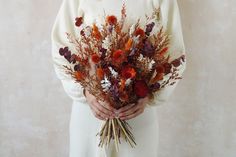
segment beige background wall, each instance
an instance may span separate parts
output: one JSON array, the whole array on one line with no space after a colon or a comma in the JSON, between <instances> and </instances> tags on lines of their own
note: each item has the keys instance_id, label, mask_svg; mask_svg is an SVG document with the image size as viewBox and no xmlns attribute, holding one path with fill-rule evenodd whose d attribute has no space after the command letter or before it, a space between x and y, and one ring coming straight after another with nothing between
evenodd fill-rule
<instances>
[{"instance_id":1,"label":"beige background wall","mask_svg":"<svg viewBox=\"0 0 236 157\"><path fill-rule=\"evenodd\" d=\"M188 59L187 68L183 81L181 81L168 103L158 108L160 129L160 157L236 157L236 72L235 68L236 58L236 7L236 0L179 0L179 4L181 11L183 27ZM53 0L49 1L45 0L37 1L30 0L6 1L0 0L0 33L1 37L0 44L0 157L64 157L68 156L68 132L71 101L65 94L59 81L56 77L52 65L50 47L50 35L51 27L62 0Z\"/></svg>"}]
</instances>

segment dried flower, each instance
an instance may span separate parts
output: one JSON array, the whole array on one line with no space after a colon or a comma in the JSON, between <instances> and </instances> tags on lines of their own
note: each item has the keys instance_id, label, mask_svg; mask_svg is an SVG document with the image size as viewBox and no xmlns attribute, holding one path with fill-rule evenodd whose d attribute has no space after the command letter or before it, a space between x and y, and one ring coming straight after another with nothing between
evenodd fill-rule
<instances>
[{"instance_id":1,"label":"dried flower","mask_svg":"<svg viewBox=\"0 0 236 157\"><path fill-rule=\"evenodd\" d=\"M80 81L84 79L84 74L80 71L76 71L74 74L75 77L77 81Z\"/></svg>"},{"instance_id":2,"label":"dried flower","mask_svg":"<svg viewBox=\"0 0 236 157\"><path fill-rule=\"evenodd\" d=\"M166 47L162 49L159 54L162 56L165 55L168 50L168 47Z\"/></svg>"},{"instance_id":3,"label":"dried flower","mask_svg":"<svg viewBox=\"0 0 236 157\"><path fill-rule=\"evenodd\" d=\"M100 78L100 80L103 79L104 75L104 70L101 68L97 68L96 70L96 74L99 80Z\"/></svg>"},{"instance_id":4,"label":"dried flower","mask_svg":"<svg viewBox=\"0 0 236 157\"><path fill-rule=\"evenodd\" d=\"M117 78L118 74L112 67L109 67L109 69L111 73L114 78Z\"/></svg>"},{"instance_id":5,"label":"dried flower","mask_svg":"<svg viewBox=\"0 0 236 157\"><path fill-rule=\"evenodd\" d=\"M151 23L147 25L146 26L146 32L145 30L146 35L148 35L149 36L152 31L155 24L153 21L152 23Z\"/></svg>"},{"instance_id":6,"label":"dried flower","mask_svg":"<svg viewBox=\"0 0 236 157\"><path fill-rule=\"evenodd\" d=\"M129 39L126 43L125 46L125 50L128 51L131 49L133 41L130 37Z\"/></svg>"},{"instance_id":7,"label":"dried flower","mask_svg":"<svg viewBox=\"0 0 236 157\"><path fill-rule=\"evenodd\" d=\"M139 98L143 98L146 97L149 91L148 87L145 81L143 80L137 80L134 84L134 89L135 93Z\"/></svg>"},{"instance_id":8,"label":"dried flower","mask_svg":"<svg viewBox=\"0 0 236 157\"><path fill-rule=\"evenodd\" d=\"M145 33L143 29L139 28L137 28L135 32L135 36L136 36L140 35L141 37L145 36Z\"/></svg>"},{"instance_id":9,"label":"dried flower","mask_svg":"<svg viewBox=\"0 0 236 157\"><path fill-rule=\"evenodd\" d=\"M111 86L111 82L108 80L107 76L104 76L104 78L101 82L101 86L102 86L104 92L107 92Z\"/></svg>"},{"instance_id":10,"label":"dried flower","mask_svg":"<svg viewBox=\"0 0 236 157\"><path fill-rule=\"evenodd\" d=\"M94 63L97 64L100 60L100 58L97 54L93 54L91 58Z\"/></svg>"},{"instance_id":11,"label":"dried flower","mask_svg":"<svg viewBox=\"0 0 236 157\"><path fill-rule=\"evenodd\" d=\"M114 62L121 63L123 61L124 61L125 56L125 52L123 50L117 49L119 50L114 51L112 55L112 59Z\"/></svg>"},{"instance_id":12,"label":"dried flower","mask_svg":"<svg viewBox=\"0 0 236 157\"><path fill-rule=\"evenodd\" d=\"M79 27L82 25L83 21L83 17L76 17L75 22L76 20L75 24L78 28Z\"/></svg>"},{"instance_id":13,"label":"dried flower","mask_svg":"<svg viewBox=\"0 0 236 157\"><path fill-rule=\"evenodd\" d=\"M135 69L129 66L127 66L123 68L121 72L121 76L126 79L133 78L136 76L136 72Z\"/></svg>"},{"instance_id":14,"label":"dried flower","mask_svg":"<svg viewBox=\"0 0 236 157\"><path fill-rule=\"evenodd\" d=\"M155 48L149 40L145 40L144 45L142 52L143 55L148 56L152 56L155 52Z\"/></svg>"},{"instance_id":15,"label":"dried flower","mask_svg":"<svg viewBox=\"0 0 236 157\"><path fill-rule=\"evenodd\" d=\"M107 16L107 18L106 19L108 24L111 25L115 25L117 23L117 19L116 16L112 15L111 16Z\"/></svg>"},{"instance_id":16,"label":"dried flower","mask_svg":"<svg viewBox=\"0 0 236 157\"><path fill-rule=\"evenodd\" d=\"M93 27L93 35L98 41L101 37L101 34L98 28L94 22Z\"/></svg>"}]
</instances>

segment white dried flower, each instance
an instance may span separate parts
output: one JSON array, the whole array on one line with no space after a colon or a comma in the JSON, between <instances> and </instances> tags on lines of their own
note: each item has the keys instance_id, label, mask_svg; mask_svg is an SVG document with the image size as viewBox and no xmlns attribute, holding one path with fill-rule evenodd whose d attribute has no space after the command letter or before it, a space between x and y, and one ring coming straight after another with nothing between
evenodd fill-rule
<instances>
[{"instance_id":1,"label":"white dried flower","mask_svg":"<svg viewBox=\"0 0 236 157\"><path fill-rule=\"evenodd\" d=\"M101 85L103 89L104 92L108 91L111 86L111 82L108 80L106 76L105 76L103 80L101 81Z\"/></svg>"},{"instance_id":2,"label":"white dried flower","mask_svg":"<svg viewBox=\"0 0 236 157\"><path fill-rule=\"evenodd\" d=\"M93 30L89 27L85 27L84 29L84 33L86 37L92 36L91 35L91 31Z\"/></svg>"},{"instance_id":3,"label":"white dried flower","mask_svg":"<svg viewBox=\"0 0 236 157\"><path fill-rule=\"evenodd\" d=\"M130 28L129 35L132 36L135 30L135 24L133 24Z\"/></svg>"},{"instance_id":4,"label":"white dried flower","mask_svg":"<svg viewBox=\"0 0 236 157\"><path fill-rule=\"evenodd\" d=\"M109 69L111 73L114 78L117 78L118 74L112 67L109 67Z\"/></svg>"},{"instance_id":5,"label":"white dried flower","mask_svg":"<svg viewBox=\"0 0 236 157\"><path fill-rule=\"evenodd\" d=\"M125 83L126 87L127 86L131 83L132 80L129 78L128 78Z\"/></svg>"},{"instance_id":6,"label":"white dried flower","mask_svg":"<svg viewBox=\"0 0 236 157\"><path fill-rule=\"evenodd\" d=\"M155 62L153 59L149 62L148 67L149 72L152 68L153 66L153 65Z\"/></svg>"},{"instance_id":7,"label":"white dried flower","mask_svg":"<svg viewBox=\"0 0 236 157\"><path fill-rule=\"evenodd\" d=\"M132 37L134 45L138 44L139 43L139 39L140 35L136 36L134 36Z\"/></svg>"},{"instance_id":8,"label":"white dried flower","mask_svg":"<svg viewBox=\"0 0 236 157\"><path fill-rule=\"evenodd\" d=\"M138 61L142 61L143 59L143 55L141 53L138 58L137 57Z\"/></svg>"},{"instance_id":9,"label":"white dried flower","mask_svg":"<svg viewBox=\"0 0 236 157\"><path fill-rule=\"evenodd\" d=\"M111 45L111 41L109 36L108 36L103 40L102 47L104 48L108 50L109 50Z\"/></svg>"},{"instance_id":10,"label":"white dried flower","mask_svg":"<svg viewBox=\"0 0 236 157\"><path fill-rule=\"evenodd\" d=\"M141 53L137 59L138 61L142 63L144 69L145 68L146 68L150 71L152 69L153 65L155 62L154 60L147 57L144 57Z\"/></svg>"}]
</instances>

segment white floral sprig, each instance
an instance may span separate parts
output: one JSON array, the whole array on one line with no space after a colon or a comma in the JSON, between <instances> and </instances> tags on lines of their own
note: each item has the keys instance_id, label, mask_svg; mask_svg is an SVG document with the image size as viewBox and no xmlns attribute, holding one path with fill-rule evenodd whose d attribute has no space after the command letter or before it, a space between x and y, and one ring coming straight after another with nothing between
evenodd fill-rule
<instances>
[{"instance_id":1,"label":"white floral sprig","mask_svg":"<svg viewBox=\"0 0 236 157\"><path fill-rule=\"evenodd\" d=\"M102 86L104 92L110 91L109 90L111 86L111 83L107 78L105 75L104 78L101 82L101 86Z\"/></svg>"}]
</instances>

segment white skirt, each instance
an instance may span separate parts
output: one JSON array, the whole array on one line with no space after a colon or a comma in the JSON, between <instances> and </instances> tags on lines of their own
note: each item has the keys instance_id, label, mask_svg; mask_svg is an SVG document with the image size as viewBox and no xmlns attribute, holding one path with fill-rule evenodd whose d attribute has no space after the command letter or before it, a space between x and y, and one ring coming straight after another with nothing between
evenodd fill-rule
<instances>
[{"instance_id":1,"label":"white skirt","mask_svg":"<svg viewBox=\"0 0 236 157\"><path fill-rule=\"evenodd\" d=\"M119 146L119 152L116 152L115 147L113 140L111 140L109 147L102 148L98 147L99 140L99 136L96 136L100 129L101 125L103 121L96 118L93 114L90 108L85 100L83 101L74 101L72 105L72 109L70 123L70 157L158 157L158 121L156 107L146 107L145 111L139 116L134 118L127 121L132 128L132 132L135 138L137 145L133 148L125 141L121 139L121 143Z\"/></svg>"}]
</instances>

